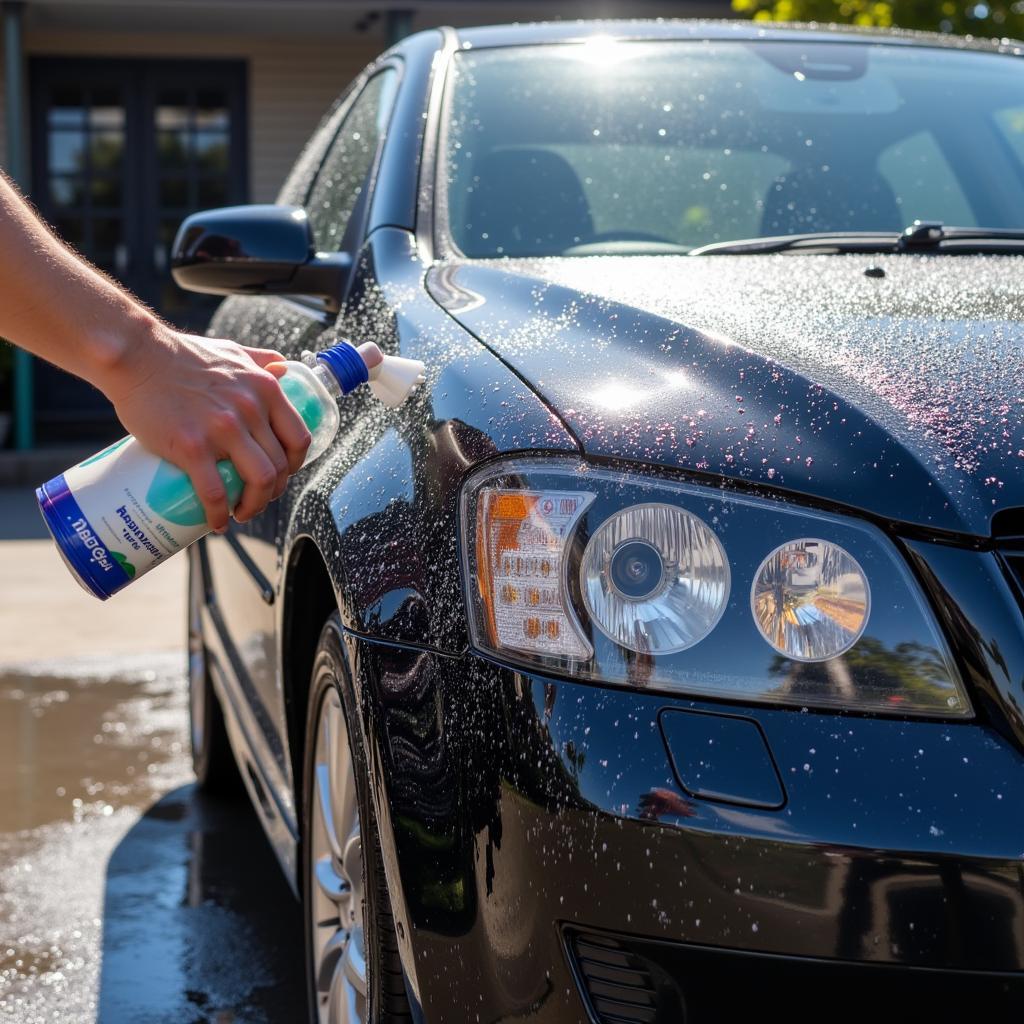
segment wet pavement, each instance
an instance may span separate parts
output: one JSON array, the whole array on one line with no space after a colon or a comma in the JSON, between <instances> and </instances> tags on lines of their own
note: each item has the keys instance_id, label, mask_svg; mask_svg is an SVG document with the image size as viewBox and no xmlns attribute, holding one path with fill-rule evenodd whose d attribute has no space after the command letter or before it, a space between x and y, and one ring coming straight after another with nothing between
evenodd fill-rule
<instances>
[{"instance_id":1,"label":"wet pavement","mask_svg":"<svg viewBox=\"0 0 1024 1024\"><path fill-rule=\"evenodd\" d=\"M168 565L134 587L143 593L101 605L75 588L28 516L19 519L22 499L0 492L0 1021L43 1022L274 1024L303 1018L302 928L299 911L245 798L235 803L206 799L194 789L187 747L187 687L180 641L184 607L183 574ZM158 611L153 629L139 629L140 616Z\"/></svg>"}]
</instances>

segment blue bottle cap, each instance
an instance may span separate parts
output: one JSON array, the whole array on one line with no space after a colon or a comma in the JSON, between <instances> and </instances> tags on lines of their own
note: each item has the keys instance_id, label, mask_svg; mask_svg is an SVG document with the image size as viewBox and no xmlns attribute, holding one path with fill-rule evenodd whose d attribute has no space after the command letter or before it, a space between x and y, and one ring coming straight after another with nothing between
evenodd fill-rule
<instances>
[{"instance_id":1,"label":"blue bottle cap","mask_svg":"<svg viewBox=\"0 0 1024 1024\"><path fill-rule=\"evenodd\" d=\"M338 382L343 394L347 394L360 385L368 381L368 370L362 358L355 347L348 342L344 341L332 346L317 354L317 361L326 365Z\"/></svg>"}]
</instances>

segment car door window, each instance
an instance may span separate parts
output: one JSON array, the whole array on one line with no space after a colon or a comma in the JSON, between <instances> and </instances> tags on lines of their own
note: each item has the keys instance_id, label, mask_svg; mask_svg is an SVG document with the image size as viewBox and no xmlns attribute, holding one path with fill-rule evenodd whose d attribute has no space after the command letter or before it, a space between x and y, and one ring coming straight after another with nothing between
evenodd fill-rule
<instances>
[{"instance_id":1,"label":"car door window","mask_svg":"<svg viewBox=\"0 0 1024 1024\"><path fill-rule=\"evenodd\" d=\"M395 68L388 68L371 78L350 109L323 162L306 204L316 246L321 251L335 251L340 248L347 224L368 178L393 105L398 76Z\"/></svg>"},{"instance_id":2,"label":"car door window","mask_svg":"<svg viewBox=\"0 0 1024 1024\"><path fill-rule=\"evenodd\" d=\"M335 137L348 110L350 97L361 86L358 80L337 98L323 117L290 171L276 198L277 204L301 206L305 203L318 170L331 143Z\"/></svg>"}]
</instances>

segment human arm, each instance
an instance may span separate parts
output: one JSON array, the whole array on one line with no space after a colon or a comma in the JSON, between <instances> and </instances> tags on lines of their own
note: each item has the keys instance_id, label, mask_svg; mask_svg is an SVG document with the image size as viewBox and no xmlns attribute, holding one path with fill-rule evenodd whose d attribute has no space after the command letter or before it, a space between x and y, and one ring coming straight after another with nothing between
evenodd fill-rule
<instances>
[{"instance_id":1,"label":"human arm","mask_svg":"<svg viewBox=\"0 0 1024 1024\"><path fill-rule=\"evenodd\" d=\"M122 288L60 242L36 216L14 187L0 174L0 336L90 382L110 399L122 423L147 449L186 470L202 502L211 528L224 529L228 520L227 495L214 463L223 457L233 461L246 485L234 515L240 522L250 518L283 492L289 474L301 466L311 436L279 387L272 365L284 359L279 353L181 333L168 326Z\"/></svg>"}]
</instances>

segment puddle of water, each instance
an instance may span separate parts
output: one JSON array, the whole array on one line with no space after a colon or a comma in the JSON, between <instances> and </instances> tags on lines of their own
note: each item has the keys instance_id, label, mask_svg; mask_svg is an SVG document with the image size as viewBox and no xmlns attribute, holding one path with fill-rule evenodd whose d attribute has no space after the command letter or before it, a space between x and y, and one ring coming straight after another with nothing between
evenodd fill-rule
<instances>
[{"instance_id":1,"label":"puddle of water","mask_svg":"<svg viewBox=\"0 0 1024 1024\"><path fill-rule=\"evenodd\" d=\"M0 669L0 1019L26 1024L65 1022L210 1024L243 1021L259 1024L299 1018L303 1007L302 933L299 912L254 817L244 801L235 805L204 800L193 788L187 742L187 695L183 652L134 657L42 662Z\"/></svg>"},{"instance_id":2,"label":"puddle of water","mask_svg":"<svg viewBox=\"0 0 1024 1024\"><path fill-rule=\"evenodd\" d=\"M79 821L92 814L111 814L115 808L148 806L158 794L190 778L186 736L187 694L183 674L183 653L171 652L128 658L30 663L6 670L0 665L0 834L23 832L61 821Z\"/></svg>"}]
</instances>

